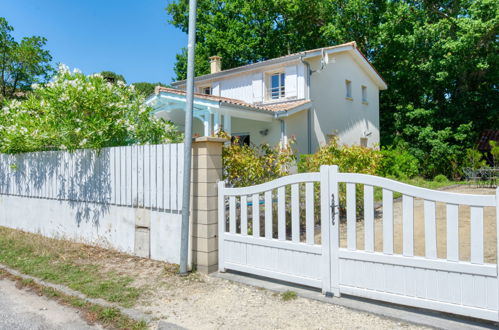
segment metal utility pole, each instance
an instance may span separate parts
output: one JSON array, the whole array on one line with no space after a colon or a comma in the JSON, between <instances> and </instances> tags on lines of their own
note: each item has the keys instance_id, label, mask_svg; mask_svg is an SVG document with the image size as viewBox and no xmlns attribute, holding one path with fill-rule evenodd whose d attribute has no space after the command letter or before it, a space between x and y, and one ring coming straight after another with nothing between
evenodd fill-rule
<instances>
[{"instance_id":1,"label":"metal utility pole","mask_svg":"<svg viewBox=\"0 0 499 330\"><path fill-rule=\"evenodd\" d=\"M195 47L196 24L197 0L189 0L189 15L188 38L188 58L186 96L185 122L184 155L183 182L182 216L181 239L180 262L180 274L183 275L187 274L188 253L189 245L189 227L190 205L191 158L192 150L192 118L193 106Z\"/></svg>"}]
</instances>

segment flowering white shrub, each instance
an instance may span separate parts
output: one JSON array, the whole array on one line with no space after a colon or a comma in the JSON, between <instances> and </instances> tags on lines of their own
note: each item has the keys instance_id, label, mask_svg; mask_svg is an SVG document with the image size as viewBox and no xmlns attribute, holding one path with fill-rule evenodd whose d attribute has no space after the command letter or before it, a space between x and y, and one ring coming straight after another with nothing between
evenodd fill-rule
<instances>
[{"instance_id":1,"label":"flowering white shrub","mask_svg":"<svg viewBox=\"0 0 499 330\"><path fill-rule=\"evenodd\" d=\"M11 100L5 103L0 111L0 152L13 153L46 150L74 150L80 148L97 148L135 144L180 142L182 137L173 124L157 118L151 115L152 108L145 105L143 96L135 90L133 86L128 86L119 81L115 84L110 83L98 74L87 76L76 70L71 73L66 65L60 65L58 72L52 81L44 85L32 85L33 90L24 101Z\"/></svg>"}]
</instances>

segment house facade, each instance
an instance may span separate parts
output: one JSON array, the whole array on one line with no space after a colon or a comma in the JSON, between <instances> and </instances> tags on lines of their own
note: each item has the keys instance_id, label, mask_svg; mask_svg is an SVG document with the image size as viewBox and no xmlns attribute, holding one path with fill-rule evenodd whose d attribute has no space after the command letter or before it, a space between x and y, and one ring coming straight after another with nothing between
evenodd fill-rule
<instances>
[{"instance_id":1,"label":"house facade","mask_svg":"<svg viewBox=\"0 0 499 330\"><path fill-rule=\"evenodd\" d=\"M298 153L312 153L334 136L338 138L340 143L349 145L358 144L370 147L376 146L379 142L379 91L387 88L386 83L357 48L355 42L302 52L227 70L221 70L221 57L211 57L211 74L195 77L195 87L193 133L200 136L212 135L221 128L233 136L239 136L242 142L256 144L268 143L272 145L279 143L287 143L291 137L297 142L294 146ZM158 87L153 95L148 98L146 102L153 107L155 115L172 121L182 128L184 124L185 94L186 81L173 82L174 89Z\"/></svg>"}]
</instances>

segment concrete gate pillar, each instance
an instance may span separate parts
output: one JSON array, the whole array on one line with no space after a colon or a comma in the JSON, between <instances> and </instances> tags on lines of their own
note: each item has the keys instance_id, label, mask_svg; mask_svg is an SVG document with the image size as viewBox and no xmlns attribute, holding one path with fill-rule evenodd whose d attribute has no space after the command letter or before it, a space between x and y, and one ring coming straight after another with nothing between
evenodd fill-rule
<instances>
[{"instance_id":1,"label":"concrete gate pillar","mask_svg":"<svg viewBox=\"0 0 499 330\"><path fill-rule=\"evenodd\" d=\"M206 137L195 138L193 142L192 161L191 221L192 225L192 262L198 271L204 273L208 273L216 271L218 266L218 232L217 185L218 181L222 180L222 147L227 140L222 138L210 137Z\"/></svg>"}]
</instances>

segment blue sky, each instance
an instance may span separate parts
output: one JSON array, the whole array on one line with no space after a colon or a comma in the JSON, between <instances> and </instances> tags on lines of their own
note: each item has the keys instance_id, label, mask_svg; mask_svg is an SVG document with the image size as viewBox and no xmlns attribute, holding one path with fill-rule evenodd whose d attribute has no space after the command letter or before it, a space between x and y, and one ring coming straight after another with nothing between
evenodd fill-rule
<instances>
[{"instance_id":1,"label":"blue sky","mask_svg":"<svg viewBox=\"0 0 499 330\"><path fill-rule=\"evenodd\" d=\"M88 74L105 70L113 71L124 75L128 83L143 81L170 83L175 76L173 69L176 54L187 45L187 35L167 23L168 18L165 10L168 0L88 0L84 1L68 0L0 0L0 16L6 18L10 25L14 27L14 37L18 40L25 36L39 35L48 39L46 48L50 51L55 63L61 62L66 64L71 68L78 68Z\"/></svg>"}]
</instances>

